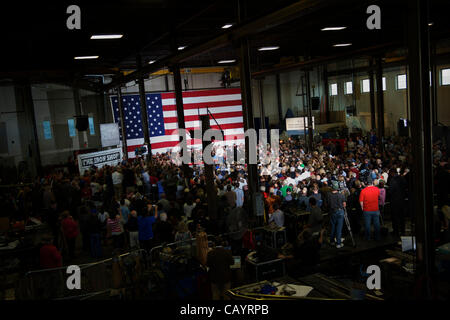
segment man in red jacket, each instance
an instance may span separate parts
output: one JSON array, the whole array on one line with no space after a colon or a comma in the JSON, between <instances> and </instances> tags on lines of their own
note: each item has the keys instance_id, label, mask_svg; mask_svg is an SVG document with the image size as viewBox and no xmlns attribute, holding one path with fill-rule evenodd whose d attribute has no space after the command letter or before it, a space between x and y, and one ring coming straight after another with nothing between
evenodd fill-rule
<instances>
[{"instance_id":1,"label":"man in red jacket","mask_svg":"<svg viewBox=\"0 0 450 320\"><path fill-rule=\"evenodd\" d=\"M70 212L66 211L62 213L62 219L63 219L61 223L62 230L67 243L69 255L70 259L74 258L75 254L75 247L76 239L79 233L78 224L69 213Z\"/></svg>"},{"instance_id":2,"label":"man in red jacket","mask_svg":"<svg viewBox=\"0 0 450 320\"><path fill-rule=\"evenodd\" d=\"M380 216L379 205L380 191L378 187L375 187L372 179L369 179L368 183L368 187L363 189L360 194L359 200L363 213L364 220L365 224L365 234L366 240L370 240L371 228L371 224L373 221L374 229L374 239L379 241L380 223Z\"/></svg>"},{"instance_id":3,"label":"man in red jacket","mask_svg":"<svg viewBox=\"0 0 450 320\"><path fill-rule=\"evenodd\" d=\"M60 253L57 248L53 245L52 240L53 240L51 236L44 236L43 241L44 243L40 250L40 264L41 268L46 269L57 268L62 266L62 258Z\"/></svg>"}]
</instances>

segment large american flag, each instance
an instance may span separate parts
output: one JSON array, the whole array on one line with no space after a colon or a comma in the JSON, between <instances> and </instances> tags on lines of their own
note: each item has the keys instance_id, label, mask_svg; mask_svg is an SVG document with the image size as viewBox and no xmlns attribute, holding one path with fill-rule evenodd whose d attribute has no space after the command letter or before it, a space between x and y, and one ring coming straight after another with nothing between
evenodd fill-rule
<instances>
[{"instance_id":1,"label":"large american flag","mask_svg":"<svg viewBox=\"0 0 450 320\"><path fill-rule=\"evenodd\" d=\"M188 91L183 92L183 101L185 124L186 130L196 130L202 128L199 119L199 115L205 115L207 108L214 117L216 121L210 116L210 125L212 129L219 129L217 122L224 133L225 144L229 145L245 143L241 96L240 88ZM176 134L178 127L178 121L176 107L175 93L147 93L145 97L147 107L150 142L153 154L169 152L178 147L179 141L178 135L171 135ZM135 158L135 149L143 145L144 137L141 114L140 98L138 94L122 95L125 132L127 141L128 157ZM117 96L110 96L114 119L121 127ZM200 148L202 144L201 139L194 139L188 136L188 148ZM120 131L121 142L123 137Z\"/></svg>"}]
</instances>

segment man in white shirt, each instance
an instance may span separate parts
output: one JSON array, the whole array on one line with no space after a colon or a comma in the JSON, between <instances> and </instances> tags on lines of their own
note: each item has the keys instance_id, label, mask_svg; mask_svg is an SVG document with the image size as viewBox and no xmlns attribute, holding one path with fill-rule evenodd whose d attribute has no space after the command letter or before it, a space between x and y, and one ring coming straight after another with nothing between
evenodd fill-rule
<instances>
[{"instance_id":1,"label":"man in white shirt","mask_svg":"<svg viewBox=\"0 0 450 320\"><path fill-rule=\"evenodd\" d=\"M244 194L243 190L239 187L239 184L236 184L235 187L234 191L236 194L236 207L242 207L244 203Z\"/></svg>"},{"instance_id":2,"label":"man in white shirt","mask_svg":"<svg viewBox=\"0 0 450 320\"><path fill-rule=\"evenodd\" d=\"M112 174L112 180L114 187L116 199L121 199L122 195L122 186L123 176L118 167L117 169L117 166Z\"/></svg>"}]
</instances>

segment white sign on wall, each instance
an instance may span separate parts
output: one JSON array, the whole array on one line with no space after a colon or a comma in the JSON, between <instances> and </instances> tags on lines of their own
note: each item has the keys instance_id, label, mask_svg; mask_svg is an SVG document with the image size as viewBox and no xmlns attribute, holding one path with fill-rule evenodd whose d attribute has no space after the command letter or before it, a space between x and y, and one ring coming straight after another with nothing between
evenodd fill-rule
<instances>
[{"instance_id":1,"label":"white sign on wall","mask_svg":"<svg viewBox=\"0 0 450 320\"><path fill-rule=\"evenodd\" d=\"M120 140L119 127L118 123L107 123L103 124L100 124L101 139L102 147L105 147L116 146L120 145Z\"/></svg>"},{"instance_id":2,"label":"white sign on wall","mask_svg":"<svg viewBox=\"0 0 450 320\"><path fill-rule=\"evenodd\" d=\"M117 148L98 152L83 154L78 154L78 163L80 174L83 175L85 170L89 170L93 166L100 168L106 165L112 166L116 166L121 162L122 158L122 148Z\"/></svg>"},{"instance_id":3,"label":"white sign on wall","mask_svg":"<svg viewBox=\"0 0 450 320\"><path fill-rule=\"evenodd\" d=\"M286 130L289 131L303 131L308 129L308 117L298 117L294 118L287 118L286 121ZM315 125L314 117L312 117L312 122L313 130Z\"/></svg>"}]
</instances>

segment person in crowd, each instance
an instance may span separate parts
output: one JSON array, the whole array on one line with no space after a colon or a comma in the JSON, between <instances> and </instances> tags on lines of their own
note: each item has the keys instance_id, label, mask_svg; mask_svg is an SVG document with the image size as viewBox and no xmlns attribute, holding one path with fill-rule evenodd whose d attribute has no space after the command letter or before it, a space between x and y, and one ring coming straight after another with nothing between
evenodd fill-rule
<instances>
[{"instance_id":1,"label":"person in crowd","mask_svg":"<svg viewBox=\"0 0 450 320\"><path fill-rule=\"evenodd\" d=\"M124 230L123 223L124 223L123 219L121 215L120 208L118 208L116 214L112 217L108 218L107 223L108 230L110 235L111 235L113 241L113 245L114 249L123 249L124 247Z\"/></svg>"},{"instance_id":2,"label":"person in crowd","mask_svg":"<svg viewBox=\"0 0 450 320\"><path fill-rule=\"evenodd\" d=\"M144 249L149 253L153 245L153 241L154 237L153 230L153 225L156 221L158 214L157 206L150 203L148 203L145 212L143 216L138 216L138 225L139 239L140 247Z\"/></svg>"},{"instance_id":3,"label":"person in crowd","mask_svg":"<svg viewBox=\"0 0 450 320\"><path fill-rule=\"evenodd\" d=\"M355 188L351 188L350 190L350 194L347 199L347 211L351 229L354 235L358 235L360 231L361 227L361 223L360 222L362 215L362 211L359 200L359 194Z\"/></svg>"},{"instance_id":4,"label":"person in crowd","mask_svg":"<svg viewBox=\"0 0 450 320\"><path fill-rule=\"evenodd\" d=\"M171 243L174 241L174 232L172 224L167 220L168 218L166 213L161 213L153 228L155 238L155 242L156 244Z\"/></svg>"},{"instance_id":5,"label":"person in crowd","mask_svg":"<svg viewBox=\"0 0 450 320\"><path fill-rule=\"evenodd\" d=\"M66 244L68 249L69 259L73 259L75 256L75 251L76 239L79 233L79 229L78 224L73 218L67 210L62 213L62 217L61 226Z\"/></svg>"},{"instance_id":6,"label":"person in crowd","mask_svg":"<svg viewBox=\"0 0 450 320\"><path fill-rule=\"evenodd\" d=\"M281 211L281 210L277 204L276 203L273 207L275 211L273 213L270 217L269 219L269 223L272 222L274 222L279 228L284 227L284 220L285 220L283 211Z\"/></svg>"},{"instance_id":7,"label":"person in crowd","mask_svg":"<svg viewBox=\"0 0 450 320\"><path fill-rule=\"evenodd\" d=\"M308 224L307 222L306 228L309 228L312 235L314 236L318 235L321 229L322 229L323 219L322 211L321 211L320 207L318 207L316 198L314 197L310 197L309 202L309 204L311 208L311 212L308 219Z\"/></svg>"},{"instance_id":8,"label":"person in crowd","mask_svg":"<svg viewBox=\"0 0 450 320\"><path fill-rule=\"evenodd\" d=\"M234 263L234 259L230 250L226 250L224 247L224 240L220 237L215 238L215 246L212 250L208 252L207 256L207 260L206 264L209 269L208 273L211 284L212 300L222 300L227 298L225 292L231 288L231 267Z\"/></svg>"},{"instance_id":9,"label":"person in crowd","mask_svg":"<svg viewBox=\"0 0 450 320\"><path fill-rule=\"evenodd\" d=\"M373 182L370 178L368 181L368 186L362 190L359 199L361 207L363 211L364 222L365 228L365 237L367 241L371 239L371 226L373 223L374 229L374 238L377 242L380 237L380 215L379 206L380 196L380 192L379 188L375 187Z\"/></svg>"},{"instance_id":10,"label":"person in crowd","mask_svg":"<svg viewBox=\"0 0 450 320\"><path fill-rule=\"evenodd\" d=\"M112 181L114 188L115 196L117 199L121 199L122 198L123 188L122 189L123 176L119 167L116 167L112 174Z\"/></svg>"},{"instance_id":11,"label":"person in crowd","mask_svg":"<svg viewBox=\"0 0 450 320\"><path fill-rule=\"evenodd\" d=\"M244 193L239 184L238 182L237 184L236 182L234 191L236 195L236 201L235 203L236 207L242 207L244 204Z\"/></svg>"},{"instance_id":12,"label":"person in crowd","mask_svg":"<svg viewBox=\"0 0 450 320\"><path fill-rule=\"evenodd\" d=\"M233 190L232 192L232 187L231 185L227 185L227 191L225 194L225 196L230 207L232 208L236 206L237 198L236 194Z\"/></svg>"},{"instance_id":13,"label":"person in crowd","mask_svg":"<svg viewBox=\"0 0 450 320\"><path fill-rule=\"evenodd\" d=\"M40 258L39 260L41 269L51 269L55 268L62 267L62 255L53 243L53 237L50 235L44 235L42 240L43 244L40 250Z\"/></svg>"},{"instance_id":14,"label":"person in crowd","mask_svg":"<svg viewBox=\"0 0 450 320\"><path fill-rule=\"evenodd\" d=\"M319 231L317 236L312 236L311 229L305 228L298 236L293 248L292 254L287 255L279 254L278 257L282 259L288 259L287 267L290 275L299 276L316 272L316 268L320 261L320 251L323 241L325 229Z\"/></svg>"},{"instance_id":15,"label":"person in crowd","mask_svg":"<svg viewBox=\"0 0 450 320\"><path fill-rule=\"evenodd\" d=\"M336 244L336 248L341 249L344 245L341 240L343 224L344 220L344 210L346 206L346 202L345 198L343 194L338 192L339 190L339 185L335 180L332 184L332 192L328 194L328 203L330 211L331 234L330 235L330 244L332 245Z\"/></svg>"},{"instance_id":16,"label":"person in crowd","mask_svg":"<svg viewBox=\"0 0 450 320\"><path fill-rule=\"evenodd\" d=\"M175 233L175 237L174 241L177 242L184 241L180 244L182 245L186 243L190 240L192 239L192 235L188 228L187 224L185 222L181 221L182 222L179 222L176 229L177 229L177 232Z\"/></svg>"},{"instance_id":17,"label":"person in crowd","mask_svg":"<svg viewBox=\"0 0 450 320\"><path fill-rule=\"evenodd\" d=\"M265 202L267 209L267 213L270 215L275 211L274 206L276 203L279 207L281 204L281 200L279 196L275 195L275 189L273 188L270 189L270 194L266 200L265 198Z\"/></svg>"},{"instance_id":18,"label":"person in crowd","mask_svg":"<svg viewBox=\"0 0 450 320\"><path fill-rule=\"evenodd\" d=\"M91 256L95 258L102 258L102 244L101 246L102 232L103 225L100 220L96 211L91 211L91 212L87 221L87 226L90 237L90 244Z\"/></svg>"},{"instance_id":19,"label":"person in crowd","mask_svg":"<svg viewBox=\"0 0 450 320\"><path fill-rule=\"evenodd\" d=\"M131 210L129 218L125 226L125 230L128 232L129 236L129 245L131 249L139 248L139 229L137 211L135 210Z\"/></svg>"}]
</instances>

